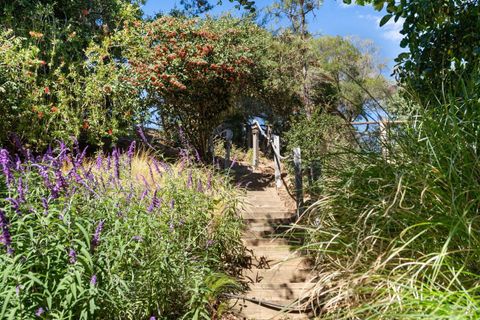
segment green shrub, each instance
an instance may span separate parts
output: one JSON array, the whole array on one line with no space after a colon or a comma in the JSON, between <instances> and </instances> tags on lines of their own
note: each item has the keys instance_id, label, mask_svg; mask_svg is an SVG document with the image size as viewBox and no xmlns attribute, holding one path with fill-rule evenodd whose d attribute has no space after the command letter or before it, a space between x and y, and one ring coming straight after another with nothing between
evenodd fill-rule
<instances>
[{"instance_id":1,"label":"green shrub","mask_svg":"<svg viewBox=\"0 0 480 320\"><path fill-rule=\"evenodd\" d=\"M306 190L311 193L317 193L320 174L323 166L329 163L333 165L332 160L337 161L332 155L341 152L349 143L349 136L351 137L348 127L342 119L338 117L317 111L310 118L305 115L301 115L293 119L290 130L285 135L287 147L287 152L290 156L295 148L300 147L301 151L302 168L309 183ZM293 161L286 162L290 172L293 172Z\"/></svg>"},{"instance_id":2,"label":"green shrub","mask_svg":"<svg viewBox=\"0 0 480 320\"><path fill-rule=\"evenodd\" d=\"M19 319L43 318L47 319L148 319L153 316L158 319L191 318L191 310L203 317L212 316L219 305L218 293L235 288L234 282L225 275L232 272L235 260L243 251L240 239L241 221L236 213L237 195L233 188L214 172L194 165L187 157L176 165L168 165L143 154L133 156L133 149L123 156L116 150L110 155L99 155L95 161L84 161L84 153L69 152L62 146L56 154L50 152L35 160L18 161L8 155L5 149L0 150L0 167L4 170L0 180L0 221L2 234L0 244L0 318Z\"/></svg>"}]
</instances>

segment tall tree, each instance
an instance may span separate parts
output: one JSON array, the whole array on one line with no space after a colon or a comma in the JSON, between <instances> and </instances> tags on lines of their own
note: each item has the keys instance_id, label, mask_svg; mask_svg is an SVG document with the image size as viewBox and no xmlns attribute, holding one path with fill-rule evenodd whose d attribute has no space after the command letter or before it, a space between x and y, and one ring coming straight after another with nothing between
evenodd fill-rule
<instances>
[{"instance_id":1,"label":"tall tree","mask_svg":"<svg viewBox=\"0 0 480 320\"><path fill-rule=\"evenodd\" d=\"M270 13L279 18L287 18L290 22L293 33L299 36L302 41L302 45L300 49L302 60L302 66L301 66L303 78L302 89L302 98L306 113L309 115L313 112L313 108L312 102L309 96L309 90L307 82L309 68L307 54L308 50L307 45L307 41L310 36L308 29L308 17L315 14L315 11L319 9L324 2L321 0L276 0L273 5L268 9Z\"/></svg>"}]
</instances>

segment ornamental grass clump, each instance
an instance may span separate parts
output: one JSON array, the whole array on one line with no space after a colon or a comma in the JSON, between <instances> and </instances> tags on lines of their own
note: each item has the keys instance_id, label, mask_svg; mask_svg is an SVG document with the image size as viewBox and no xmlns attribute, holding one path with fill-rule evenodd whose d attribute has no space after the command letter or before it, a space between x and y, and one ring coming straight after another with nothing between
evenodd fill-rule
<instances>
[{"instance_id":1,"label":"ornamental grass clump","mask_svg":"<svg viewBox=\"0 0 480 320\"><path fill-rule=\"evenodd\" d=\"M126 154L115 149L111 155L100 154L95 158L87 159L85 150L68 150L63 143L54 150L48 150L44 155L19 157L0 148L0 280L0 319L166 319L189 318L194 315L208 317L215 314L221 303L216 293L237 288L228 275L233 273L236 259L244 253L240 239L241 220L237 215L238 194L223 177L189 159L185 159L179 164L167 164L144 152L136 152L133 144ZM209 285L223 283L222 291Z\"/></svg>"},{"instance_id":2,"label":"ornamental grass clump","mask_svg":"<svg viewBox=\"0 0 480 320\"><path fill-rule=\"evenodd\" d=\"M404 108L411 111L409 122L395 129L395 139L391 139L383 145L385 152L381 153L352 150L348 157L338 157L334 166L324 166L321 197L304 215L301 228L307 232L306 248L315 260L317 276L313 297L309 302L316 306L322 319L480 319L480 181L479 126L480 114L479 81L461 81L451 92L425 106L405 104Z\"/></svg>"}]
</instances>

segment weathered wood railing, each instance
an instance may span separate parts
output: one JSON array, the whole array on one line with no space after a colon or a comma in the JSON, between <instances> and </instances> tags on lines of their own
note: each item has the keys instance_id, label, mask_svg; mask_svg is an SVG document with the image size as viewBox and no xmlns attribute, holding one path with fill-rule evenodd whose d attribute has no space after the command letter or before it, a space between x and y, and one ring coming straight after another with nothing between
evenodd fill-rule
<instances>
[{"instance_id":1,"label":"weathered wood railing","mask_svg":"<svg viewBox=\"0 0 480 320\"><path fill-rule=\"evenodd\" d=\"M284 185L282 176L282 161L293 161L295 177L294 190L295 197L289 192L296 201L297 212L298 216L302 213L304 204L303 170L302 165L301 150L299 147L293 148L293 155L285 156L281 156L280 136L273 134L268 128L266 133L256 120L252 125L250 129L252 139L247 138L247 144L250 149L251 146L253 153L252 166L258 169L260 153L260 143L261 137L263 137L267 148L271 148L273 152L275 175L275 185L278 189ZM388 127L393 124L403 124L407 121L394 121L381 119L378 121L352 122L348 123L353 126L366 125L379 125L379 136L382 153L384 157L388 157L388 148L386 148L388 137ZM231 130L227 129L219 133L225 140L225 161L224 166L228 167L230 163L230 156L233 134ZM316 173L312 179L316 179L318 171ZM313 170L318 168L309 168Z\"/></svg>"}]
</instances>

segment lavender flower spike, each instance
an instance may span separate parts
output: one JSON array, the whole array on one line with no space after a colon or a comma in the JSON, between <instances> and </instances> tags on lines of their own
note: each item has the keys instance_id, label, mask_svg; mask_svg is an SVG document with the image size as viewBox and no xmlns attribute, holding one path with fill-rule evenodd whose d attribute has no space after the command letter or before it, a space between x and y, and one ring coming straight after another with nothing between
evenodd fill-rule
<instances>
[{"instance_id":1,"label":"lavender flower spike","mask_svg":"<svg viewBox=\"0 0 480 320\"><path fill-rule=\"evenodd\" d=\"M9 163L10 162L9 155L8 151L5 149L1 149L0 152L0 164L2 167L3 172L6 178L7 186L9 186L13 179L13 176L10 170Z\"/></svg>"},{"instance_id":2,"label":"lavender flower spike","mask_svg":"<svg viewBox=\"0 0 480 320\"><path fill-rule=\"evenodd\" d=\"M68 256L69 254L69 261L71 264L75 264L77 261L77 256L76 251L72 248L70 248L69 252Z\"/></svg>"},{"instance_id":3,"label":"lavender flower spike","mask_svg":"<svg viewBox=\"0 0 480 320\"><path fill-rule=\"evenodd\" d=\"M44 209L44 215L48 215L48 208L49 210L48 200L46 198L42 198L41 201L42 201L42 205Z\"/></svg>"},{"instance_id":4,"label":"lavender flower spike","mask_svg":"<svg viewBox=\"0 0 480 320\"><path fill-rule=\"evenodd\" d=\"M152 201L147 210L149 213L153 211L154 208L159 206L159 201L157 197L157 188L154 192L152 199Z\"/></svg>"},{"instance_id":5,"label":"lavender flower spike","mask_svg":"<svg viewBox=\"0 0 480 320\"><path fill-rule=\"evenodd\" d=\"M119 151L116 147L113 151L114 165L114 175L118 180L120 177L120 166Z\"/></svg>"},{"instance_id":6,"label":"lavender flower spike","mask_svg":"<svg viewBox=\"0 0 480 320\"><path fill-rule=\"evenodd\" d=\"M127 154L130 164L135 153L136 143L135 139L134 141L132 141L127 152Z\"/></svg>"},{"instance_id":7,"label":"lavender flower spike","mask_svg":"<svg viewBox=\"0 0 480 320\"><path fill-rule=\"evenodd\" d=\"M1 209L0 211L0 243L4 245L7 250L7 252L10 256L13 252L13 248L11 246L11 236L8 227L8 221L5 214Z\"/></svg>"},{"instance_id":8,"label":"lavender flower spike","mask_svg":"<svg viewBox=\"0 0 480 320\"><path fill-rule=\"evenodd\" d=\"M91 242L91 249L93 252L98 245L100 241L100 235L103 229L104 225L104 220L101 220L98 224L95 231L94 235Z\"/></svg>"},{"instance_id":9,"label":"lavender flower spike","mask_svg":"<svg viewBox=\"0 0 480 320\"><path fill-rule=\"evenodd\" d=\"M44 307L41 307L37 309L35 313L35 316L40 317L42 316L45 311L43 308Z\"/></svg>"},{"instance_id":10,"label":"lavender flower spike","mask_svg":"<svg viewBox=\"0 0 480 320\"><path fill-rule=\"evenodd\" d=\"M17 187L18 197L18 201L21 203L25 202L25 191L23 183L22 177L19 177L18 180Z\"/></svg>"},{"instance_id":11,"label":"lavender flower spike","mask_svg":"<svg viewBox=\"0 0 480 320\"><path fill-rule=\"evenodd\" d=\"M90 284L93 286L95 286L97 283L97 277L95 273L91 278L90 280Z\"/></svg>"},{"instance_id":12,"label":"lavender flower spike","mask_svg":"<svg viewBox=\"0 0 480 320\"><path fill-rule=\"evenodd\" d=\"M101 170L103 167L103 157L101 153L99 151L99 153L96 160L96 164L97 170Z\"/></svg>"}]
</instances>

